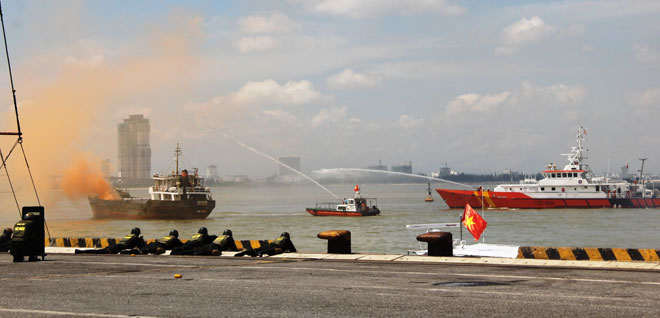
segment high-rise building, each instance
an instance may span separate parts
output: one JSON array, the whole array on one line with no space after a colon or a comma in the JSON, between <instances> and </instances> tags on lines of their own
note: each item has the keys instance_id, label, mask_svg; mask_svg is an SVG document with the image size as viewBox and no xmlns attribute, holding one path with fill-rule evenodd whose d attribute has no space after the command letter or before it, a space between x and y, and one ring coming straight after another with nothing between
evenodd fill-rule
<instances>
[{"instance_id":1,"label":"high-rise building","mask_svg":"<svg viewBox=\"0 0 660 318\"><path fill-rule=\"evenodd\" d=\"M278 157L278 161L296 170L300 171L300 157L294 155L292 156L282 156ZM281 165L278 165L278 177L285 177L290 176L297 177L298 174L291 170Z\"/></svg>"},{"instance_id":2,"label":"high-rise building","mask_svg":"<svg viewBox=\"0 0 660 318\"><path fill-rule=\"evenodd\" d=\"M150 127L149 120L140 115L131 115L118 125L118 176L121 181L125 183L138 183L142 181L147 180L151 177L151 160L150 137Z\"/></svg>"}]
</instances>

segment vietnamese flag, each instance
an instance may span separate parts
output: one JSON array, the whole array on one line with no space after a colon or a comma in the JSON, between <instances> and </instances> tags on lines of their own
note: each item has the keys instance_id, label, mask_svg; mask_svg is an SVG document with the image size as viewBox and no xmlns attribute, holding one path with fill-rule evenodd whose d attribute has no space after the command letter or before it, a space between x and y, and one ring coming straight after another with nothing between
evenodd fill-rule
<instances>
[{"instance_id":1,"label":"vietnamese flag","mask_svg":"<svg viewBox=\"0 0 660 318\"><path fill-rule=\"evenodd\" d=\"M462 222L465 227L474 237L477 242L481 235L487 226L487 222L467 203L462 218Z\"/></svg>"}]
</instances>

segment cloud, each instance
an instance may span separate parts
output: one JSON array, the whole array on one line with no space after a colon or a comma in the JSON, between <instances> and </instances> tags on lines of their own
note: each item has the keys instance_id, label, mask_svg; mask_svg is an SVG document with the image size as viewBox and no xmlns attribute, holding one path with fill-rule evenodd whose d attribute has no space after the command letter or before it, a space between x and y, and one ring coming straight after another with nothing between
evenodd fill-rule
<instances>
[{"instance_id":1,"label":"cloud","mask_svg":"<svg viewBox=\"0 0 660 318\"><path fill-rule=\"evenodd\" d=\"M407 114L404 114L400 116L398 123L404 130L407 130L416 127L422 123L423 119L419 118L420 119L416 119L411 116Z\"/></svg>"},{"instance_id":2,"label":"cloud","mask_svg":"<svg viewBox=\"0 0 660 318\"><path fill-rule=\"evenodd\" d=\"M357 118L348 118L346 106L334 107L334 106L328 109L321 109L320 112L311 119L310 125L312 128L316 128L324 124L339 124L343 123L348 124L358 124L362 122Z\"/></svg>"},{"instance_id":3,"label":"cloud","mask_svg":"<svg viewBox=\"0 0 660 318\"><path fill-rule=\"evenodd\" d=\"M250 34L278 33L283 32L288 32L300 29L301 25L298 23L289 19L284 13L277 11L266 16L264 15L251 15L240 19L238 23L242 32Z\"/></svg>"},{"instance_id":4,"label":"cloud","mask_svg":"<svg viewBox=\"0 0 660 318\"><path fill-rule=\"evenodd\" d=\"M502 31L501 40L501 44L496 49L496 53L504 55L509 55L517 52L520 47L532 43L539 42L550 34L555 31L555 27L547 24L538 16L534 16L530 18L523 18L519 21L508 26Z\"/></svg>"},{"instance_id":5,"label":"cloud","mask_svg":"<svg viewBox=\"0 0 660 318\"><path fill-rule=\"evenodd\" d=\"M633 49L635 57L639 62L648 63L655 63L660 62L660 52L654 48L650 47L645 44L643 45L638 43L634 45Z\"/></svg>"},{"instance_id":6,"label":"cloud","mask_svg":"<svg viewBox=\"0 0 660 318\"><path fill-rule=\"evenodd\" d=\"M576 37L581 35L585 33L586 29L587 28L583 25L572 25L567 27L559 28L558 29L560 36L565 37Z\"/></svg>"},{"instance_id":7,"label":"cloud","mask_svg":"<svg viewBox=\"0 0 660 318\"><path fill-rule=\"evenodd\" d=\"M660 89L648 89L642 92L628 92L627 97L628 103L637 106L645 106L643 107L660 104Z\"/></svg>"},{"instance_id":8,"label":"cloud","mask_svg":"<svg viewBox=\"0 0 660 318\"><path fill-rule=\"evenodd\" d=\"M484 96L474 93L463 94L448 103L446 110L446 115L449 116L465 110L470 111L484 111L498 106L509 98L510 94L509 92L504 92L497 94L489 94Z\"/></svg>"},{"instance_id":9,"label":"cloud","mask_svg":"<svg viewBox=\"0 0 660 318\"><path fill-rule=\"evenodd\" d=\"M570 86L560 83L547 86L536 86L528 82L523 82L520 86L511 92L507 91L495 94L481 95L477 93L468 93L460 95L448 103L444 113L447 117L464 112L473 112L488 113L495 109L517 107L526 107L538 110L547 107L554 108L557 106L570 106L578 104L585 100L588 94L587 90L580 86Z\"/></svg>"},{"instance_id":10,"label":"cloud","mask_svg":"<svg viewBox=\"0 0 660 318\"><path fill-rule=\"evenodd\" d=\"M279 104L298 105L307 103L318 100L322 97L321 93L315 90L312 83L306 80L296 81L289 81L282 85L271 79L259 82L255 82L251 81L246 83L243 87L229 96L230 100L239 104L251 104L258 103Z\"/></svg>"},{"instance_id":11,"label":"cloud","mask_svg":"<svg viewBox=\"0 0 660 318\"><path fill-rule=\"evenodd\" d=\"M94 67L98 66L104 62L104 56L99 54L95 54L85 58L77 58L69 56L65 58L65 62L68 64L85 67Z\"/></svg>"},{"instance_id":12,"label":"cloud","mask_svg":"<svg viewBox=\"0 0 660 318\"><path fill-rule=\"evenodd\" d=\"M274 118L280 121L287 122L294 122L296 121L296 117L290 113L285 111L281 109L275 109L273 110L267 110L263 111L263 114Z\"/></svg>"},{"instance_id":13,"label":"cloud","mask_svg":"<svg viewBox=\"0 0 660 318\"><path fill-rule=\"evenodd\" d=\"M270 50L276 47L278 43L275 39L269 36L249 36L247 37L243 37L236 41L235 44L241 52L245 53L254 52L261 52Z\"/></svg>"},{"instance_id":14,"label":"cloud","mask_svg":"<svg viewBox=\"0 0 660 318\"><path fill-rule=\"evenodd\" d=\"M326 79L326 83L331 87L338 88L365 87L371 87L377 85L381 80L380 76L373 74L362 73L358 73L350 69L346 69L341 72L335 75L331 76Z\"/></svg>"},{"instance_id":15,"label":"cloud","mask_svg":"<svg viewBox=\"0 0 660 318\"><path fill-rule=\"evenodd\" d=\"M429 12L435 12L449 16L462 14L468 10L462 6L448 4L443 0L344 0L290 0L290 2L301 4L306 10L320 14L334 15L351 18L362 18L377 17L390 14L404 14L408 15Z\"/></svg>"},{"instance_id":16,"label":"cloud","mask_svg":"<svg viewBox=\"0 0 660 318\"><path fill-rule=\"evenodd\" d=\"M576 86L570 87L564 84L556 84L548 86L543 86L539 87L527 82L523 82L521 85L521 90L518 92L520 96L529 99L541 99L544 101L555 104L564 105L573 105L579 103L585 99L588 94L587 90L580 86Z\"/></svg>"}]
</instances>

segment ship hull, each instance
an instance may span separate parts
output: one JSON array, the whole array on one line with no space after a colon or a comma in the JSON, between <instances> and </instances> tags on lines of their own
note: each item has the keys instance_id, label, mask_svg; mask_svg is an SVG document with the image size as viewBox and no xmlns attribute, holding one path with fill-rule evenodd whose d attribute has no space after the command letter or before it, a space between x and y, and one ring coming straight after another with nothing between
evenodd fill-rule
<instances>
[{"instance_id":1,"label":"ship hull","mask_svg":"<svg viewBox=\"0 0 660 318\"><path fill-rule=\"evenodd\" d=\"M521 193L507 192L484 191L480 195L478 191L465 190L437 189L436 190L450 208L464 208L467 203L476 208L481 208L483 200L483 208L509 208L532 209L561 208L612 208L616 207L627 208L660 208L660 198L533 198Z\"/></svg>"},{"instance_id":2,"label":"ship hull","mask_svg":"<svg viewBox=\"0 0 660 318\"><path fill-rule=\"evenodd\" d=\"M350 217L371 216L380 215L380 210L369 209L371 210L363 213L355 211L343 211L324 209L306 208L307 212L314 216L345 216Z\"/></svg>"},{"instance_id":3,"label":"ship hull","mask_svg":"<svg viewBox=\"0 0 660 318\"><path fill-rule=\"evenodd\" d=\"M98 219L204 219L211 213L215 206L215 200L210 200L205 201L189 200L173 201L142 199L118 200L104 200L90 197L89 201L94 217Z\"/></svg>"}]
</instances>

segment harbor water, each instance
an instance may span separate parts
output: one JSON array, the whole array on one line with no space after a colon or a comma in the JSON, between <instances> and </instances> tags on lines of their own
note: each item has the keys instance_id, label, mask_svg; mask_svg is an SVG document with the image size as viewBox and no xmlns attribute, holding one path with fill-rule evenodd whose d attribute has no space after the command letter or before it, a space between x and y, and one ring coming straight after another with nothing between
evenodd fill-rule
<instances>
[{"instance_id":1,"label":"harbor water","mask_svg":"<svg viewBox=\"0 0 660 318\"><path fill-rule=\"evenodd\" d=\"M122 237L134 227L140 227L145 238L157 238L167 235L170 229L178 229L182 239L188 239L202 226L207 227L210 234L220 234L225 229L232 229L235 239L272 239L285 231L289 232L298 250L306 252L326 252L327 242L316 237L318 232L342 228L352 232L352 252L405 254L409 250L420 249L416 236L424 231L406 229L406 224L458 222L462 209L449 209L434 190L434 202L425 202L427 184L360 184L362 197L377 197L381 215L370 217L314 217L305 212L305 207L313 207L315 203L337 201L320 188L311 184L286 186L222 187L212 188L213 197L217 202L216 208L208 218L203 220L94 220L87 200L63 201L46 209L48 226L51 237ZM519 245L640 248L659 248L660 236L654 224L660 224L660 209L555 209L533 210L489 210L484 211L488 226L483 235L485 243ZM327 188L343 197L353 197L353 185L334 185ZM3 227L11 226L17 220L5 215L0 220ZM130 189L132 196L147 196L147 189ZM469 244L475 241L465 229L462 236ZM460 237L459 229L450 229L455 239ZM447 185L432 184L433 188Z\"/></svg>"}]
</instances>

